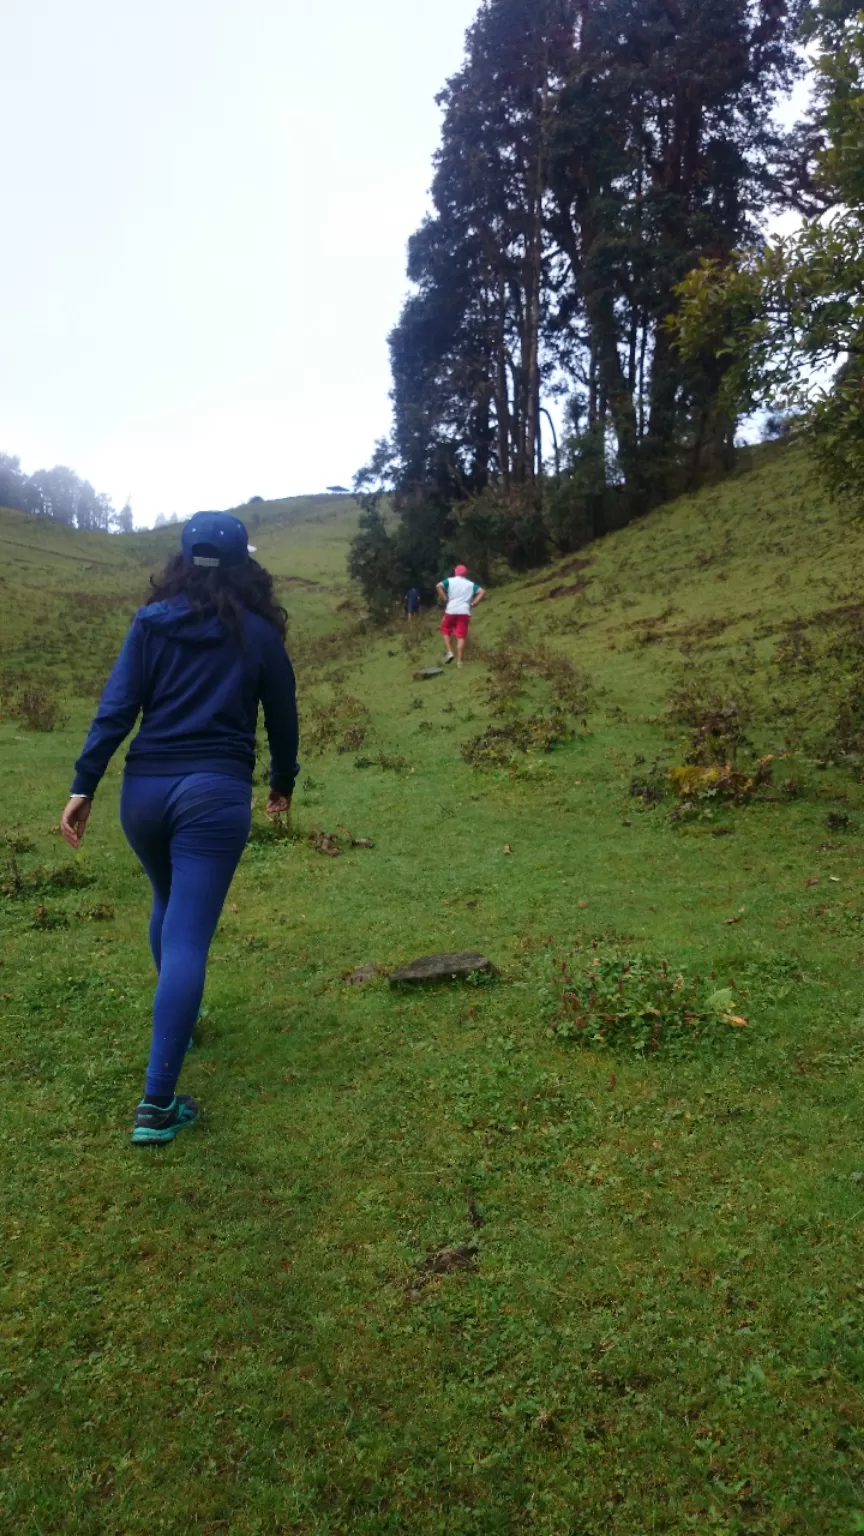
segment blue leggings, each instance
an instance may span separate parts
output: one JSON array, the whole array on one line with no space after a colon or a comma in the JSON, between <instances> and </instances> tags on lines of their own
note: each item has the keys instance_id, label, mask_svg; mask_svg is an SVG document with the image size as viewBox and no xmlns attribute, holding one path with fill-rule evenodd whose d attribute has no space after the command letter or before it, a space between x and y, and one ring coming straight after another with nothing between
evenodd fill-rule
<instances>
[{"instance_id":1,"label":"blue leggings","mask_svg":"<svg viewBox=\"0 0 864 1536\"><path fill-rule=\"evenodd\" d=\"M173 1094L203 995L208 954L230 884L248 838L251 816L251 786L242 780L213 772L170 776L125 776L121 799L121 824L152 885L153 901L149 938L158 976L154 1002L152 1044L144 1093L163 1096Z\"/></svg>"}]
</instances>

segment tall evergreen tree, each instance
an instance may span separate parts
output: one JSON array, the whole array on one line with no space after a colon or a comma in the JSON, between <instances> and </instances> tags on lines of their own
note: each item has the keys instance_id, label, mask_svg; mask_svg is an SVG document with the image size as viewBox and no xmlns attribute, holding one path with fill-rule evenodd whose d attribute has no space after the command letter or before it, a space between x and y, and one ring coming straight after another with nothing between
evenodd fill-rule
<instances>
[{"instance_id":1,"label":"tall evergreen tree","mask_svg":"<svg viewBox=\"0 0 864 1536\"><path fill-rule=\"evenodd\" d=\"M483 495L488 487L516 493L521 516L543 470L541 423L549 392L570 393L576 450L619 496L623 485L634 512L726 461L735 424L721 392L723 365L707 356L684 361L664 323L682 278L704 257L724 258L757 237L759 216L771 198L781 197L790 147L772 123L771 108L798 68L785 0L546 0L485 0L466 40L466 61L438 98L445 112L432 192L433 211L410 242L408 271L414 287L391 338L394 423L385 479L402 517L411 521L424 498L438 505L442 531L458 504Z\"/></svg>"},{"instance_id":2,"label":"tall evergreen tree","mask_svg":"<svg viewBox=\"0 0 864 1536\"><path fill-rule=\"evenodd\" d=\"M0 453L0 506L23 511L29 511L31 498L28 485L28 477L22 472L19 457Z\"/></svg>"},{"instance_id":3,"label":"tall evergreen tree","mask_svg":"<svg viewBox=\"0 0 864 1536\"><path fill-rule=\"evenodd\" d=\"M789 84L796 70L792 31L783 3L718 0L709 6L702 0L612 0L581 6L569 76L557 106L551 180L556 206L553 233L571 265L574 288L584 308L590 354L587 425L607 416L615 438L618 472L641 499L666 493L683 471L697 476L726 455L734 423L717 407L720 373L712 359L687 368L673 348L663 320L675 306L674 288L702 256L724 256L758 236L758 218L778 184L775 165L784 147L770 116L777 92Z\"/></svg>"}]
</instances>

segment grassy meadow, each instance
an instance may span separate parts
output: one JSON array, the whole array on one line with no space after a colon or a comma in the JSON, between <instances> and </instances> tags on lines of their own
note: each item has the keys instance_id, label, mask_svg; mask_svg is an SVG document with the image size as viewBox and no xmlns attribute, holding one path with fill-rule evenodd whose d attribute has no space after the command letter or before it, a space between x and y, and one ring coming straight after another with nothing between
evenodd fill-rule
<instances>
[{"instance_id":1,"label":"grassy meadow","mask_svg":"<svg viewBox=\"0 0 864 1536\"><path fill-rule=\"evenodd\" d=\"M435 614L370 633L343 572L354 504L327 497L254 509L254 543L281 581L302 703L303 763L291 827L271 827L260 807L214 948L200 1036L181 1083L204 1104L203 1123L160 1152L127 1144L149 1042L148 889L116 821L122 753L101 786L81 855L64 847L56 826L98 689L149 576L177 535L83 536L0 511L0 894L0 1199L3 1215L0 1345L0 1531L18 1535L229 1536L650 1536L848 1536L864 1531L864 973L864 750L863 530L823 499L797 449L752 452L732 480L661 510L584 552L493 590L474 620L470 666L417 681L442 655ZM498 974L421 990L391 988L387 972L423 953L466 948L488 954Z\"/></svg>"}]
</instances>

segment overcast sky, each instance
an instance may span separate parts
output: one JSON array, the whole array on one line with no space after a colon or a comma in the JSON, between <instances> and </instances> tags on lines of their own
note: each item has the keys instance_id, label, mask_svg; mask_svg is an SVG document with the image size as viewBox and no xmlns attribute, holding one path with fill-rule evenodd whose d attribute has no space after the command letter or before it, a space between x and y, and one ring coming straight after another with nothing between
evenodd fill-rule
<instances>
[{"instance_id":1,"label":"overcast sky","mask_svg":"<svg viewBox=\"0 0 864 1536\"><path fill-rule=\"evenodd\" d=\"M349 480L389 424L387 336L406 290L405 242L425 211L441 117L433 97L461 62L464 34L479 0L147 0L5 0L3 7L3 128L0 155L6 214L0 252L0 450L20 455L25 471L66 463L120 504L130 494L137 523L150 524L156 515L311 491Z\"/></svg>"}]
</instances>

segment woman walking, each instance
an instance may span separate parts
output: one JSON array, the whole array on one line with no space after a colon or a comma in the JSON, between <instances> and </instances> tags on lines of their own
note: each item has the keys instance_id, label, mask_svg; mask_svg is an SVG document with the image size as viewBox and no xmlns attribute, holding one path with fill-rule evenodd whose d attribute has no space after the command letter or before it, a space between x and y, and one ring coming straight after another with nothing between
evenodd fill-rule
<instances>
[{"instance_id":1,"label":"woman walking","mask_svg":"<svg viewBox=\"0 0 864 1536\"><path fill-rule=\"evenodd\" d=\"M174 1092L202 999L208 953L231 882L249 834L257 716L262 703L271 756L268 815L288 811L296 777L298 737L294 676L284 643L286 614L275 602L272 576L250 557L247 532L240 520L222 513L200 513L183 528L181 552L169 561L146 606L138 611L107 684L76 769L70 799L61 819L62 836L76 849L84 836L94 794L113 754L142 714L142 724L127 753L121 800L121 825L154 891L149 936L158 978L154 1001L152 1043L143 1099L136 1109L132 1139L135 1144L165 1143L198 1118L199 1107L191 1097Z\"/></svg>"}]
</instances>

